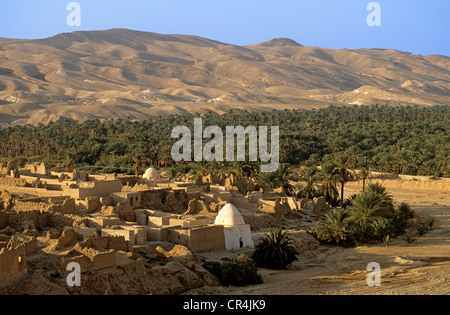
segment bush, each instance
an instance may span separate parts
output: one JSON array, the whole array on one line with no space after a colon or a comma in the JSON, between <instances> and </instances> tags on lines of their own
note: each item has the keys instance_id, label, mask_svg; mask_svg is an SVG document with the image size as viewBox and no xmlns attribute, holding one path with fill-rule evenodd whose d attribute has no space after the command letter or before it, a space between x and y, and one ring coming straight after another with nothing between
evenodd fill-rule
<instances>
[{"instance_id":1,"label":"bush","mask_svg":"<svg viewBox=\"0 0 450 315\"><path fill-rule=\"evenodd\" d=\"M416 229L419 236L424 236L427 232L428 234L429 229L428 228L425 224L420 225L417 229Z\"/></svg>"},{"instance_id":2,"label":"bush","mask_svg":"<svg viewBox=\"0 0 450 315\"><path fill-rule=\"evenodd\" d=\"M406 235L402 238L408 243L406 244L411 244L415 242L416 240L416 238L411 234L407 235Z\"/></svg>"},{"instance_id":3,"label":"bush","mask_svg":"<svg viewBox=\"0 0 450 315\"><path fill-rule=\"evenodd\" d=\"M256 265L254 261L250 258L243 254L233 259L224 259L222 263L215 261L214 262L210 261L203 264L203 267L208 270L211 274L215 275L223 285L228 285L243 286L262 283L262 277L258 274Z\"/></svg>"},{"instance_id":4,"label":"bush","mask_svg":"<svg viewBox=\"0 0 450 315\"><path fill-rule=\"evenodd\" d=\"M298 254L286 232L283 232L283 227L276 226L271 229L270 234L265 237L256 247L255 251L252 256L257 265L266 268L278 270L284 269L291 263L297 259L296 255Z\"/></svg>"}]
</instances>

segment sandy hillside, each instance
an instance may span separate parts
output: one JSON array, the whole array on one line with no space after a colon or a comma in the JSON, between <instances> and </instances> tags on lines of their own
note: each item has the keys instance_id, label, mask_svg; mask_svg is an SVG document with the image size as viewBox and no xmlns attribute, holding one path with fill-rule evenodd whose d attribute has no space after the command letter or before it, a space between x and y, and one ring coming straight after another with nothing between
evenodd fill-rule
<instances>
[{"instance_id":1,"label":"sandy hillside","mask_svg":"<svg viewBox=\"0 0 450 315\"><path fill-rule=\"evenodd\" d=\"M403 238L395 238L387 249L383 244L375 244L354 248L346 248L331 246L320 246L315 250L303 252L291 271L275 271L262 269L264 283L260 285L241 288L227 288L222 290L221 294L285 294L289 295L302 294L393 294L408 295L427 294L450 295L450 181L425 181L418 185L416 181L394 180L376 180L382 182L394 198L396 203L403 202L409 203L420 216L422 222L429 218L435 219L435 228L419 239L413 244L409 246ZM369 262L378 262L381 267L381 287L369 287L365 281L369 273L366 269ZM362 185L361 181L347 184L346 194L350 194L360 192ZM411 228L406 234L414 232Z\"/></svg>"},{"instance_id":2,"label":"sandy hillside","mask_svg":"<svg viewBox=\"0 0 450 315\"><path fill-rule=\"evenodd\" d=\"M103 31L76 32L60 34L50 38L36 40L0 39L0 125L46 123L63 118L83 121L87 119L119 118L144 119L170 114L181 114L211 111L222 113L231 109L256 111L287 108L318 108L334 104L364 104L419 105L450 104L450 57L436 55L424 56L393 50L366 49L352 50L344 49L338 50L303 46L293 40L282 38L244 47L232 45L194 36L176 35L165 35L121 29Z\"/></svg>"}]
</instances>

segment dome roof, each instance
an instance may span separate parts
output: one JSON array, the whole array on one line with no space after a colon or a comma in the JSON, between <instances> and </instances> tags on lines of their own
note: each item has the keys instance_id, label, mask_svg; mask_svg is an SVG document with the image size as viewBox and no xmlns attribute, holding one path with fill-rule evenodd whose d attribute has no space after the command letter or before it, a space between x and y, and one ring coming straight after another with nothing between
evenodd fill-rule
<instances>
[{"instance_id":1,"label":"dome roof","mask_svg":"<svg viewBox=\"0 0 450 315\"><path fill-rule=\"evenodd\" d=\"M145 172L143 176L144 179L159 179L160 174L159 173L156 169L152 167L153 168L148 168Z\"/></svg>"},{"instance_id":2,"label":"dome roof","mask_svg":"<svg viewBox=\"0 0 450 315\"><path fill-rule=\"evenodd\" d=\"M243 218L238 209L233 205L229 203L223 207L219 212L217 216L214 224L219 225L230 226L234 226L245 225L244 219Z\"/></svg>"}]
</instances>

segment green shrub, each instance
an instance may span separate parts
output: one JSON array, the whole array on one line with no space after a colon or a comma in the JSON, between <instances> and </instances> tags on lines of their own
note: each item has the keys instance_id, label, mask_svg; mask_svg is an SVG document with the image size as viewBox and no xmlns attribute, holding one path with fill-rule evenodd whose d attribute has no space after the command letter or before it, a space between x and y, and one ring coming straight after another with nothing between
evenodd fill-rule
<instances>
[{"instance_id":1,"label":"green shrub","mask_svg":"<svg viewBox=\"0 0 450 315\"><path fill-rule=\"evenodd\" d=\"M216 276L223 285L243 286L262 283L262 277L258 274L256 265L254 261L249 257L243 254L242 254L237 257L233 259L224 259L223 262L209 261L204 263L203 266L206 269L212 274Z\"/></svg>"},{"instance_id":2,"label":"green shrub","mask_svg":"<svg viewBox=\"0 0 450 315\"><path fill-rule=\"evenodd\" d=\"M415 242L416 240L412 234L407 234L409 235L406 235L402 238L408 243L406 244L411 244Z\"/></svg>"},{"instance_id":3,"label":"green shrub","mask_svg":"<svg viewBox=\"0 0 450 315\"><path fill-rule=\"evenodd\" d=\"M427 219L424 224L429 230L433 229L433 228L435 221L434 219Z\"/></svg>"},{"instance_id":4,"label":"green shrub","mask_svg":"<svg viewBox=\"0 0 450 315\"><path fill-rule=\"evenodd\" d=\"M222 265L220 262L216 261L205 261L202 266L212 274L218 278L219 280L222 279Z\"/></svg>"},{"instance_id":5,"label":"green shrub","mask_svg":"<svg viewBox=\"0 0 450 315\"><path fill-rule=\"evenodd\" d=\"M398 211L406 218L412 218L414 216L414 212L412 211L411 206L405 203L401 203L398 208Z\"/></svg>"},{"instance_id":6,"label":"green shrub","mask_svg":"<svg viewBox=\"0 0 450 315\"><path fill-rule=\"evenodd\" d=\"M416 229L419 236L424 236L427 232L428 234L429 228L425 224L420 225L417 229Z\"/></svg>"},{"instance_id":7,"label":"green shrub","mask_svg":"<svg viewBox=\"0 0 450 315\"><path fill-rule=\"evenodd\" d=\"M429 219L422 224L418 227L417 228L417 233L420 235L418 236L422 236L429 232L433 227L435 221L433 220L435 219Z\"/></svg>"},{"instance_id":8,"label":"green shrub","mask_svg":"<svg viewBox=\"0 0 450 315\"><path fill-rule=\"evenodd\" d=\"M383 244L387 247L386 248L388 247L392 240L392 237L388 234L386 235L382 238L382 239Z\"/></svg>"}]
</instances>

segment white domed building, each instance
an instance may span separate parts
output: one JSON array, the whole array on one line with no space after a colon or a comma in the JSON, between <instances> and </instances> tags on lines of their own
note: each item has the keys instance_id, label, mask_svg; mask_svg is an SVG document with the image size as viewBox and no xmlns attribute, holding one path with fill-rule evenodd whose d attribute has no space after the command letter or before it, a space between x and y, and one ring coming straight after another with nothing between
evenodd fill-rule
<instances>
[{"instance_id":1,"label":"white domed building","mask_svg":"<svg viewBox=\"0 0 450 315\"><path fill-rule=\"evenodd\" d=\"M146 170L143 176L143 179L150 180L158 180L160 179L160 175L158 171L155 168L151 167Z\"/></svg>"},{"instance_id":2,"label":"white domed building","mask_svg":"<svg viewBox=\"0 0 450 315\"><path fill-rule=\"evenodd\" d=\"M254 247L254 243L251 237L250 225L245 224L243 217L235 206L229 203L219 211L214 223L216 225L224 225L225 242L226 250L237 250L245 248L250 248Z\"/></svg>"}]
</instances>

